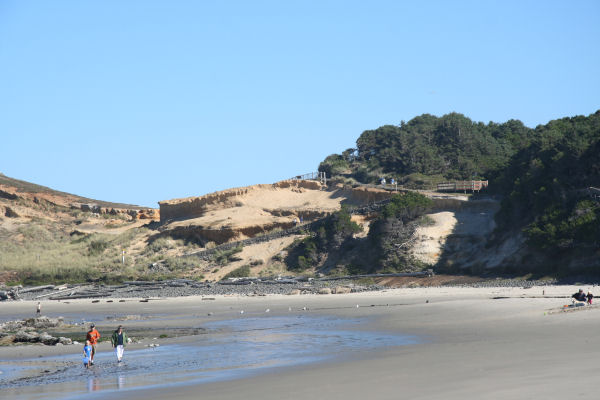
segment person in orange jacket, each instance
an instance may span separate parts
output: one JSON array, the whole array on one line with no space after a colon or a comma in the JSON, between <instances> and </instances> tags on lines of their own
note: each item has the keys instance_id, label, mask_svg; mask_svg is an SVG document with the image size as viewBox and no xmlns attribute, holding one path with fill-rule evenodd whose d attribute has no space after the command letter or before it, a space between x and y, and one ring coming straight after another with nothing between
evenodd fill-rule
<instances>
[{"instance_id":1,"label":"person in orange jacket","mask_svg":"<svg viewBox=\"0 0 600 400\"><path fill-rule=\"evenodd\" d=\"M90 330L87 332L86 339L87 340L89 341L92 348L90 360L90 365L94 365L94 362L93 362L96 351L96 346L100 338L100 334L95 328L95 324L92 323L90 326Z\"/></svg>"}]
</instances>

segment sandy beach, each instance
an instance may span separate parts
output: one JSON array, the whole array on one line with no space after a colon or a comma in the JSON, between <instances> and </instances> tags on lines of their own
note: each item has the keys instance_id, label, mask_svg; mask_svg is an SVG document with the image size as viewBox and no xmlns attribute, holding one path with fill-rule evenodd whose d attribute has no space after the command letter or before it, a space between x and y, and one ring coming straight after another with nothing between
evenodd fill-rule
<instances>
[{"instance_id":1,"label":"sandy beach","mask_svg":"<svg viewBox=\"0 0 600 400\"><path fill-rule=\"evenodd\" d=\"M200 330L214 321L232 321L251 318L278 318L289 316L333 317L359 322L351 325L350 330L415 337L416 343L344 351L325 360L260 371L244 377L225 378L201 384L183 381L175 386L161 381L157 372L155 386L124 387L128 399L171 398L191 399L200 397L204 399L297 399L315 397L355 399L469 399L556 399L577 396L600 398L597 379L600 374L600 309L595 306L564 312L563 305L571 303L568 298L579 286L548 286L527 288L467 288L451 287L396 289L379 292L333 295L240 297L236 296L211 298L191 297L155 300L145 303L132 299L122 303L93 303L89 300L43 303L44 313L50 316L64 316L66 320L94 321L101 329L110 330L120 323L137 332L146 330L149 338L128 347L128 351L147 348L149 343L158 343L162 349L195 341L198 336L152 337L155 332ZM79 353L82 348L75 346L29 346L0 347L0 369L23 360L38 359L40 363L58 356ZM34 302L2 302L0 317L3 321L20 316L31 316ZM122 399L125 392L118 390L90 390L84 397ZM25 398L21 389L3 389L3 398ZM98 353L110 353L110 345L103 341ZM65 388L64 398L79 398ZM580 287L593 292L598 288L588 285Z\"/></svg>"}]
</instances>

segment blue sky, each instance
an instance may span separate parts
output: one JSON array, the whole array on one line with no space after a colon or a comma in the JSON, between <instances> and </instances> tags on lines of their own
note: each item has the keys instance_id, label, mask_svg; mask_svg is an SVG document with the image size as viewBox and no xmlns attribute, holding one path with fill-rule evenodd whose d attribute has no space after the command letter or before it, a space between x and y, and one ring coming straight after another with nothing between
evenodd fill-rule
<instances>
[{"instance_id":1,"label":"blue sky","mask_svg":"<svg viewBox=\"0 0 600 400\"><path fill-rule=\"evenodd\" d=\"M594 113L600 106L600 1L216 1L37 1L0 0L0 173L87 197L156 207L158 201L258 183L269 183L314 170L327 155L351 148L362 131L410 119L424 113L439 115L455 111L481 122L520 119L531 128L555 118Z\"/></svg>"}]
</instances>

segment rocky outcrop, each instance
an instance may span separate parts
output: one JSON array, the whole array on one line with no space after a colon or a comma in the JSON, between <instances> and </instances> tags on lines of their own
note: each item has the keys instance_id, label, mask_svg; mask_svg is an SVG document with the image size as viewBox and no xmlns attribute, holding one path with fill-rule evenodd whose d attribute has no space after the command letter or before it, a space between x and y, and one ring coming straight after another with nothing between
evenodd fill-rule
<instances>
[{"instance_id":1,"label":"rocky outcrop","mask_svg":"<svg viewBox=\"0 0 600 400\"><path fill-rule=\"evenodd\" d=\"M55 318L50 318L42 316L41 317L15 321L10 321L0 324L0 337L3 343L39 343L53 346L59 344L68 345L73 344L71 338L59 337L55 337L42 330L64 326L63 317Z\"/></svg>"},{"instance_id":2,"label":"rocky outcrop","mask_svg":"<svg viewBox=\"0 0 600 400\"><path fill-rule=\"evenodd\" d=\"M71 205L71 208L80 209L85 212L90 212L98 214L105 214L117 216L118 215L127 215L133 219L137 219L160 220L160 215L159 210L153 209L136 209L122 208L106 207L102 207L96 204L90 203L81 204L79 203L75 203Z\"/></svg>"},{"instance_id":3,"label":"rocky outcrop","mask_svg":"<svg viewBox=\"0 0 600 400\"><path fill-rule=\"evenodd\" d=\"M10 200L15 200L19 197L15 194L4 190L0 190L0 198L2 198Z\"/></svg>"}]
</instances>

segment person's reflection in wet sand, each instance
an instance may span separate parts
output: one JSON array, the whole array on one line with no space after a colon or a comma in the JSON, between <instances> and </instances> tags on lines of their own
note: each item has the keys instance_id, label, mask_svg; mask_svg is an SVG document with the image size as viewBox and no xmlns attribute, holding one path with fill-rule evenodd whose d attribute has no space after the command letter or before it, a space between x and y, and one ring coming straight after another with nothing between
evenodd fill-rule
<instances>
[{"instance_id":1,"label":"person's reflection in wet sand","mask_svg":"<svg viewBox=\"0 0 600 400\"><path fill-rule=\"evenodd\" d=\"M123 389L125 386L125 378L124 376L119 374L118 376L117 374L117 385L118 389Z\"/></svg>"},{"instance_id":2,"label":"person's reflection in wet sand","mask_svg":"<svg viewBox=\"0 0 600 400\"><path fill-rule=\"evenodd\" d=\"M89 377L88 379L87 386L88 392L94 392L100 390L100 380L96 377Z\"/></svg>"}]
</instances>

